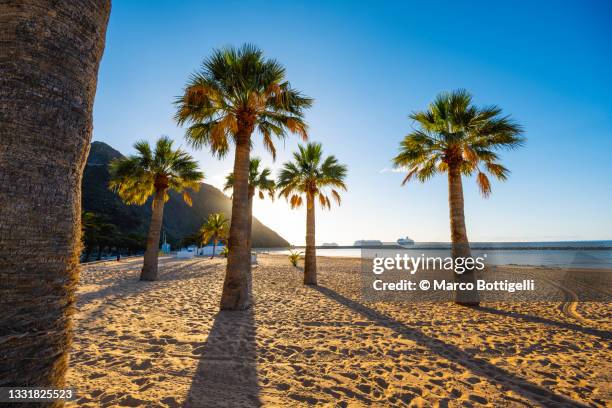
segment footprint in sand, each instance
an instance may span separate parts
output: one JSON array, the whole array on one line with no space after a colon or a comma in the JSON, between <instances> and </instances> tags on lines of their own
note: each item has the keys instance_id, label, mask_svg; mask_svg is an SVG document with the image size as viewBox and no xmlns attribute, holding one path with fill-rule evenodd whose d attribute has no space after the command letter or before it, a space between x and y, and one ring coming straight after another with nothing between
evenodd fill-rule
<instances>
[{"instance_id":1,"label":"footprint in sand","mask_svg":"<svg viewBox=\"0 0 612 408\"><path fill-rule=\"evenodd\" d=\"M130 367L132 370L144 370L148 369L152 367L152 364L150 360L144 360L143 362L137 363L132 364Z\"/></svg>"},{"instance_id":2,"label":"footprint in sand","mask_svg":"<svg viewBox=\"0 0 612 408\"><path fill-rule=\"evenodd\" d=\"M468 399L471 401L481 404L487 404L488 400L485 398L484 397L472 394L473 395L469 395Z\"/></svg>"}]
</instances>

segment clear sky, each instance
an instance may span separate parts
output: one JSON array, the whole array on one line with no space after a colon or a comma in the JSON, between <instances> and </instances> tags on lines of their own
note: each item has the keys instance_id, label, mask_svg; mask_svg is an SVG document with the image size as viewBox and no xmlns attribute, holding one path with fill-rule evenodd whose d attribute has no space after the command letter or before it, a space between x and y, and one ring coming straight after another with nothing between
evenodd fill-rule
<instances>
[{"instance_id":1,"label":"clear sky","mask_svg":"<svg viewBox=\"0 0 612 408\"><path fill-rule=\"evenodd\" d=\"M465 210L469 238L473 241L532 241L612 239L612 2L594 1L457 2L453 1L420 2L330 1L160 1L114 0L100 73L94 112L94 140L105 141L125 154L132 153L132 145L138 138L153 141L161 135L168 135L185 148L184 131L172 122L174 97L180 94L189 76L214 47L252 42L285 66L291 85L317 100L307 115L311 140L322 142L326 153L333 154L349 167L348 188L341 207L317 212L317 242L351 243L357 239L394 240L406 234L417 241L449 241L447 178L440 176L423 185L400 186L402 175L387 170L403 136L413 128L408 113L422 109L441 91L465 87L474 94L476 104L497 104L524 126L528 144L519 150L502 154L503 162L513 172L506 183L493 182L493 194L486 200L479 195L474 180L464 180ZM256 201L254 215L295 245L304 244L305 210L291 210L284 201ZM220 161L205 151L193 151L206 175L205 181L219 187L232 167L233 153ZM278 169L296 147L297 137L278 142L277 163L262 149L259 136L254 134L255 151L272 170Z\"/></svg>"}]
</instances>

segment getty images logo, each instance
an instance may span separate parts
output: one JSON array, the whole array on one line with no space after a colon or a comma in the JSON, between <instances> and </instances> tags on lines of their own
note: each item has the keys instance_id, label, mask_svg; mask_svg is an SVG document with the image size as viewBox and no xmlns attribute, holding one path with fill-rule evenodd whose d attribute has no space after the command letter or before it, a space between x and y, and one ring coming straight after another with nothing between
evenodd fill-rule
<instances>
[{"instance_id":1,"label":"getty images logo","mask_svg":"<svg viewBox=\"0 0 612 408\"><path fill-rule=\"evenodd\" d=\"M487 256L485 253L482 257L427 257L423 254L418 257L409 256L408 254L397 254L393 257L374 257L373 260L372 272L378 276L386 271L395 270L402 270L414 275L418 269L427 270L451 270L460 275L469 270L476 270L480 271L484 269L485 265L484 261Z\"/></svg>"}]
</instances>

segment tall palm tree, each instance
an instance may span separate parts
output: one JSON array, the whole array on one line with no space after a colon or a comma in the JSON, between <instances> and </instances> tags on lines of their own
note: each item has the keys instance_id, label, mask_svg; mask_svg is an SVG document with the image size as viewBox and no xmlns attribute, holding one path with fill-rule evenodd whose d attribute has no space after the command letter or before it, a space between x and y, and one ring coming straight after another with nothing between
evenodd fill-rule
<instances>
[{"instance_id":1,"label":"tall palm tree","mask_svg":"<svg viewBox=\"0 0 612 408\"><path fill-rule=\"evenodd\" d=\"M215 213L209 215L207 222L203 224L198 233L201 244L207 243L211 241L213 242L213 252L211 258L212 260L215 255L217 245L219 241L227 239L229 231L229 220L221 213Z\"/></svg>"},{"instance_id":2,"label":"tall palm tree","mask_svg":"<svg viewBox=\"0 0 612 408\"><path fill-rule=\"evenodd\" d=\"M204 175L199 171L197 162L186 152L180 149L173 149L173 141L166 137L161 137L156 143L154 152L147 141L140 141L133 145L139 154L115 159L109 164L110 176L109 188L118 193L124 203L140 205L144 204L150 196L153 196L151 221L148 234L143 266L140 279L150 281L157 279L159 244L163 215L164 203L169 199L168 190L172 189L178 192L183 192L183 199L190 207L192 203L187 189L198 190Z\"/></svg>"},{"instance_id":3,"label":"tall palm tree","mask_svg":"<svg viewBox=\"0 0 612 408\"><path fill-rule=\"evenodd\" d=\"M110 9L110 0L59 0L42 5L39 0L6 0L0 2L0 195L0 380L0 386L64 387L71 338L71 316L74 310L75 286L78 282L81 226L81 180L91 138L92 114L99 65L105 45L105 35Z\"/></svg>"},{"instance_id":4,"label":"tall palm tree","mask_svg":"<svg viewBox=\"0 0 612 408\"><path fill-rule=\"evenodd\" d=\"M250 160L248 182L249 180L248 197L249 225L248 230L248 247L251 248L252 234L253 203L253 199L256 193L257 193L260 199L264 199L266 192L273 201L274 197L275 184L274 180L269 178L271 174L271 170L267 167L260 171L258 170L261 163L261 159L256 157ZM226 178L226 182L224 188L224 192L233 189L234 183L234 177L232 172Z\"/></svg>"},{"instance_id":5,"label":"tall palm tree","mask_svg":"<svg viewBox=\"0 0 612 408\"><path fill-rule=\"evenodd\" d=\"M303 111L312 105L312 100L292 88L285 78L285 70L276 60L264 58L262 51L252 45L247 44L239 48L230 47L216 50L204 61L201 69L191 77L182 95L177 101L178 108L176 118L179 125L187 125L186 138L196 149L206 146L217 156L227 155L231 143L235 144L233 199L229 243L230 250L221 301L221 309L235 310L248 308L251 304L250 291L251 267L249 241L248 180L252 135L256 130L261 134L264 146L275 156L273 137L284 138L288 132L300 135L303 139L307 138L307 127L303 119Z\"/></svg>"},{"instance_id":6,"label":"tall palm tree","mask_svg":"<svg viewBox=\"0 0 612 408\"><path fill-rule=\"evenodd\" d=\"M471 257L471 253L465 224L462 176L470 176L476 173L476 181L483 196L488 197L491 191L491 185L487 173L501 181L506 180L509 170L499 163L499 156L495 151L501 149L513 149L522 145L524 139L520 136L522 128L508 116L502 116L502 111L498 106L477 107L472 104L472 97L466 90L457 90L452 92L439 94L426 111L415 112L410 115L418 127L401 141L399 154L393 159L395 167L408 171L402 185L414 178L423 183L438 173L447 173L449 190L450 225L453 257ZM457 303L478 304L477 293L457 293ZM472 271L464 273L461 277L454 273L455 278L461 278L467 281L473 281L474 277Z\"/></svg>"},{"instance_id":7,"label":"tall palm tree","mask_svg":"<svg viewBox=\"0 0 612 408\"><path fill-rule=\"evenodd\" d=\"M294 162L285 162L278 178L277 185L279 195L285 197L289 202L292 208L300 207L303 203L305 196L307 213L306 230L306 247L304 273L304 284L317 285L316 251L315 242L315 206L317 199L323 209L331 209L331 202L328 195L329 193L340 206L341 199L338 190L346 190L345 180L348 167L339 163L334 156L329 156L324 159L321 143L309 143L305 146L299 145L299 151L294 153Z\"/></svg>"}]
</instances>

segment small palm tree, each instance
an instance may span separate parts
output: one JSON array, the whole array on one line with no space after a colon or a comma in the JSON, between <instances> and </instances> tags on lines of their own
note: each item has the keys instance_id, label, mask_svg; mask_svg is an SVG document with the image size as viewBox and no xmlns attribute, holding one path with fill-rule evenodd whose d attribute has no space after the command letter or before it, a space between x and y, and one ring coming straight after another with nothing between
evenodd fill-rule
<instances>
[{"instance_id":1,"label":"small palm tree","mask_svg":"<svg viewBox=\"0 0 612 408\"><path fill-rule=\"evenodd\" d=\"M256 157L250 160L249 173L249 187L248 204L249 218L248 241L248 247L251 248L252 232L253 204L253 199L256 193L257 193L260 199L264 199L266 192L273 201L274 199L275 184L274 180L269 178L271 174L271 170L267 167L260 171L259 170L261 159ZM232 190L234 185L234 176L231 172L226 178L226 182L224 187L224 191Z\"/></svg>"},{"instance_id":2,"label":"small palm tree","mask_svg":"<svg viewBox=\"0 0 612 408\"><path fill-rule=\"evenodd\" d=\"M477 183L483 196L488 197L492 189L487 173L500 180L506 180L509 170L499 163L499 157L495 150L504 149L513 149L522 145L524 140L520 135L522 131L521 127L507 116L501 116L501 108L494 106L480 108L473 105L471 96L466 90L459 90L448 93L440 93L427 111L415 112L409 116L417 123L417 129L405 136L400 145L400 152L393 160L396 168L406 169L407 173L402 185L414 178L423 183L438 173L447 173L449 186L449 197L452 257L472 257L465 225L462 176L470 176L475 173ZM466 294L467 298L456 298L458 303L471 304L478 304L478 294ZM474 280L473 273L467 272L461 277L465 280Z\"/></svg>"},{"instance_id":3,"label":"small palm tree","mask_svg":"<svg viewBox=\"0 0 612 408\"><path fill-rule=\"evenodd\" d=\"M302 259L303 252L295 250L291 250L290 248L289 252L289 256L288 257L291 264L295 267L299 266L298 265L299 260Z\"/></svg>"},{"instance_id":4,"label":"small palm tree","mask_svg":"<svg viewBox=\"0 0 612 408\"><path fill-rule=\"evenodd\" d=\"M348 167L339 163L334 156L329 156L323 159L322 145L318 143L309 143L305 146L299 145L299 151L294 153L294 161L285 163L278 177L277 186L279 190L279 195L285 197L293 209L301 206L305 196L307 212L306 235L306 249L304 271L304 284L317 285L315 234L315 204L317 197L322 209L331 208L331 202L325 190L330 187L330 194L339 205L341 200L338 190L346 190L345 179Z\"/></svg>"},{"instance_id":5,"label":"small palm tree","mask_svg":"<svg viewBox=\"0 0 612 408\"><path fill-rule=\"evenodd\" d=\"M172 189L178 192L183 192L183 198L188 205L193 204L187 189L198 190L204 175L199 171L197 162L186 152L180 149L173 149L173 142L167 137L161 137L156 143L154 152L147 141L139 141L134 146L138 154L113 160L109 165L110 173L109 188L118 193L124 203L140 205L144 204L150 196L153 196L152 209L152 216L148 235L143 267L140 280L157 280L158 261L157 263L161 228L163 219L164 203L169 199L168 190Z\"/></svg>"},{"instance_id":6,"label":"small palm tree","mask_svg":"<svg viewBox=\"0 0 612 408\"><path fill-rule=\"evenodd\" d=\"M209 147L212 153L221 157L227 154L231 144L235 143L234 179L228 262L221 300L221 309L235 310L248 308L251 303L250 287L251 257L249 242L248 180L250 160L251 136L256 130L261 134L264 146L275 156L273 137L284 138L288 131L300 135L303 139L307 138L307 127L303 119L303 111L311 106L312 100L292 88L285 78L285 69L276 60L264 58L263 52L253 45L245 45L240 48L229 47L216 50L204 62L201 70L191 77L182 95L177 101L178 108L176 118L178 125L187 125L186 138L194 148Z\"/></svg>"},{"instance_id":7,"label":"small palm tree","mask_svg":"<svg viewBox=\"0 0 612 408\"><path fill-rule=\"evenodd\" d=\"M203 245L211 241L213 242L213 252L211 258L212 260L215 255L217 245L219 241L227 239L229 231L229 220L221 213L215 213L209 215L207 222L203 224L198 233L202 245Z\"/></svg>"},{"instance_id":8,"label":"small palm tree","mask_svg":"<svg viewBox=\"0 0 612 408\"><path fill-rule=\"evenodd\" d=\"M229 251L228 247L226 246L220 251L220 255L226 258L228 257Z\"/></svg>"}]
</instances>

